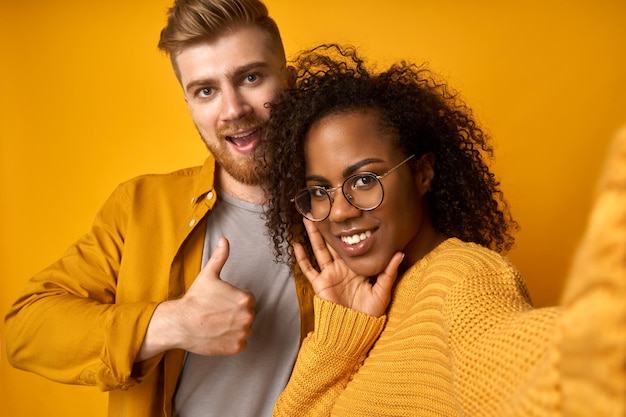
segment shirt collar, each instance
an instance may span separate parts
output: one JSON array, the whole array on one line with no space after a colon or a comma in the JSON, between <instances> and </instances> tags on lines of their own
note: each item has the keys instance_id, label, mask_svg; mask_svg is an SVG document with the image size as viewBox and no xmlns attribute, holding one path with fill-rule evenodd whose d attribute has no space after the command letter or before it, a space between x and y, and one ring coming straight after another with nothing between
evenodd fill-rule
<instances>
[{"instance_id":1,"label":"shirt collar","mask_svg":"<svg viewBox=\"0 0 626 417\"><path fill-rule=\"evenodd\" d=\"M212 201L216 199L216 194L214 185L215 175L215 159L212 154L209 154L202 167L201 166L200 174L193 190L193 198L192 202L195 203L206 199Z\"/></svg>"}]
</instances>

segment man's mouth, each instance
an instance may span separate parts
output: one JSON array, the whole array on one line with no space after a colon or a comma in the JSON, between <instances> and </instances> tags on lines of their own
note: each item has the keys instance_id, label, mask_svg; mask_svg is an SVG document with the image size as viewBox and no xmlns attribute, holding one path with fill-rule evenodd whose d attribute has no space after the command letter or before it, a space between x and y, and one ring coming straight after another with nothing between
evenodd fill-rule
<instances>
[{"instance_id":1,"label":"man's mouth","mask_svg":"<svg viewBox=\"0 0 626 417\"><path fill-rule=\"evenodd\" d=\"M249 154L255 150L261 138L262 134L262 128L255 128L252 130L247 130L236 134L228 135L223 136L227 141L233 145L235 150L239 153L244 154Z\"/></svg>"},{"instance_id":2,"label":"man's mouth","mask_svg":"<svg viewBox=\"0 0 626 417\"><path fill-rule=\"evenodd\" d=\"M239 134L227 136L226 135L226 139L235 145L239 147L244 147L248 145L252 142L258 140L259 135L256 133L259 133L261 129L256 129L254 130Z\"/></svg>"}]
</instances>

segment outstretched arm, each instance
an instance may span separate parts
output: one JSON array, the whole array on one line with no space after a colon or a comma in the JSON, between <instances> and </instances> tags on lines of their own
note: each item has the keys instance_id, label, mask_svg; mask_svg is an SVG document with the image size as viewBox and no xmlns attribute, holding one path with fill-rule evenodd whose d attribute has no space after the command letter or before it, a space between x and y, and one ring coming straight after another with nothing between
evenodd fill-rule
<instances>
[{"instance_id":1,"label":"outstretched arm","mask_svg":"<svg viewBox=\"0 0 626 417\"><path fill-rule=\"evenodd\" d=\"M563 297L565 312L562 328L562 339L560 345L563 405L564 415L573 416L587 416L591 415L618 416L626 415L626 125L617 134L612 143L605 162L604 169L598 181L593 205L583 237L574 256Z\"/></svg>"}]
</instances>

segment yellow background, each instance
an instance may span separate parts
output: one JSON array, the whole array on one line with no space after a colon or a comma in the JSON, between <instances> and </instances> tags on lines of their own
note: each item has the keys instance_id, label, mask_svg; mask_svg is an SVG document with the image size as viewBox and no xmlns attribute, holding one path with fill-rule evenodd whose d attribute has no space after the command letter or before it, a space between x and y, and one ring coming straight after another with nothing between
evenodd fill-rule
<instances>
[{"instance_id":1,"label":"yellow background","mask_svg":"<svg viewBox=\"0 0 626 417\"><path fill-rule=\"evenodd\" d=\"M294 0L266 0L281 29L289 55L320 42L353 43L382 66L396 60L426 61L461 92L493 137L497 154L495 169L522 229L511 257L525 276L537 306L556 303L574 248L584 228L593 185L609 140L617 128L626 122L626 3L622 0L522 0L508 2L445 0L320 0L309 2ZM0 312L3 316L30 276L56 259L90 224L97 209L116 184L140 173L168 171L202 162L207 154L192 124L168 62L155 47L170 0L98 1L56 0L0 0ZM64 386L9 367L2 345L0 361L0 415L10 417L35 416L105 416L107 397L93 388Z\"/></svg>"}]
</instances>

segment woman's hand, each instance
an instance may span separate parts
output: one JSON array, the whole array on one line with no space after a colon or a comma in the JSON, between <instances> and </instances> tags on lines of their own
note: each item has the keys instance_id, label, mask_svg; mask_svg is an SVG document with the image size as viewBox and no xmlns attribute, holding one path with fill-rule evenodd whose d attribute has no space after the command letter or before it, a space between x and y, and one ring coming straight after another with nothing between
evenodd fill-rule
<instances>
[{"instance_id":1,"label":"woman's hand","mask_svg":"<svg viewBox=\"0 0 626 417\"><path fill-rule=\"evenodd\" d=\"M322 272L316 270L311 264L302 245L298 244L293 245L297 262L305 275L312 285L316 295L320 298L330 301L375 317L383 316L390 301L391 293L397 274L397 270L404 256L400 251L394 255L385 269L378 276L374 283L367 277L358 275L351 270L332 247L327 244L311 220L304 219L305 226L311 242L314 254Z\"/></svg>"}]
</instances>

